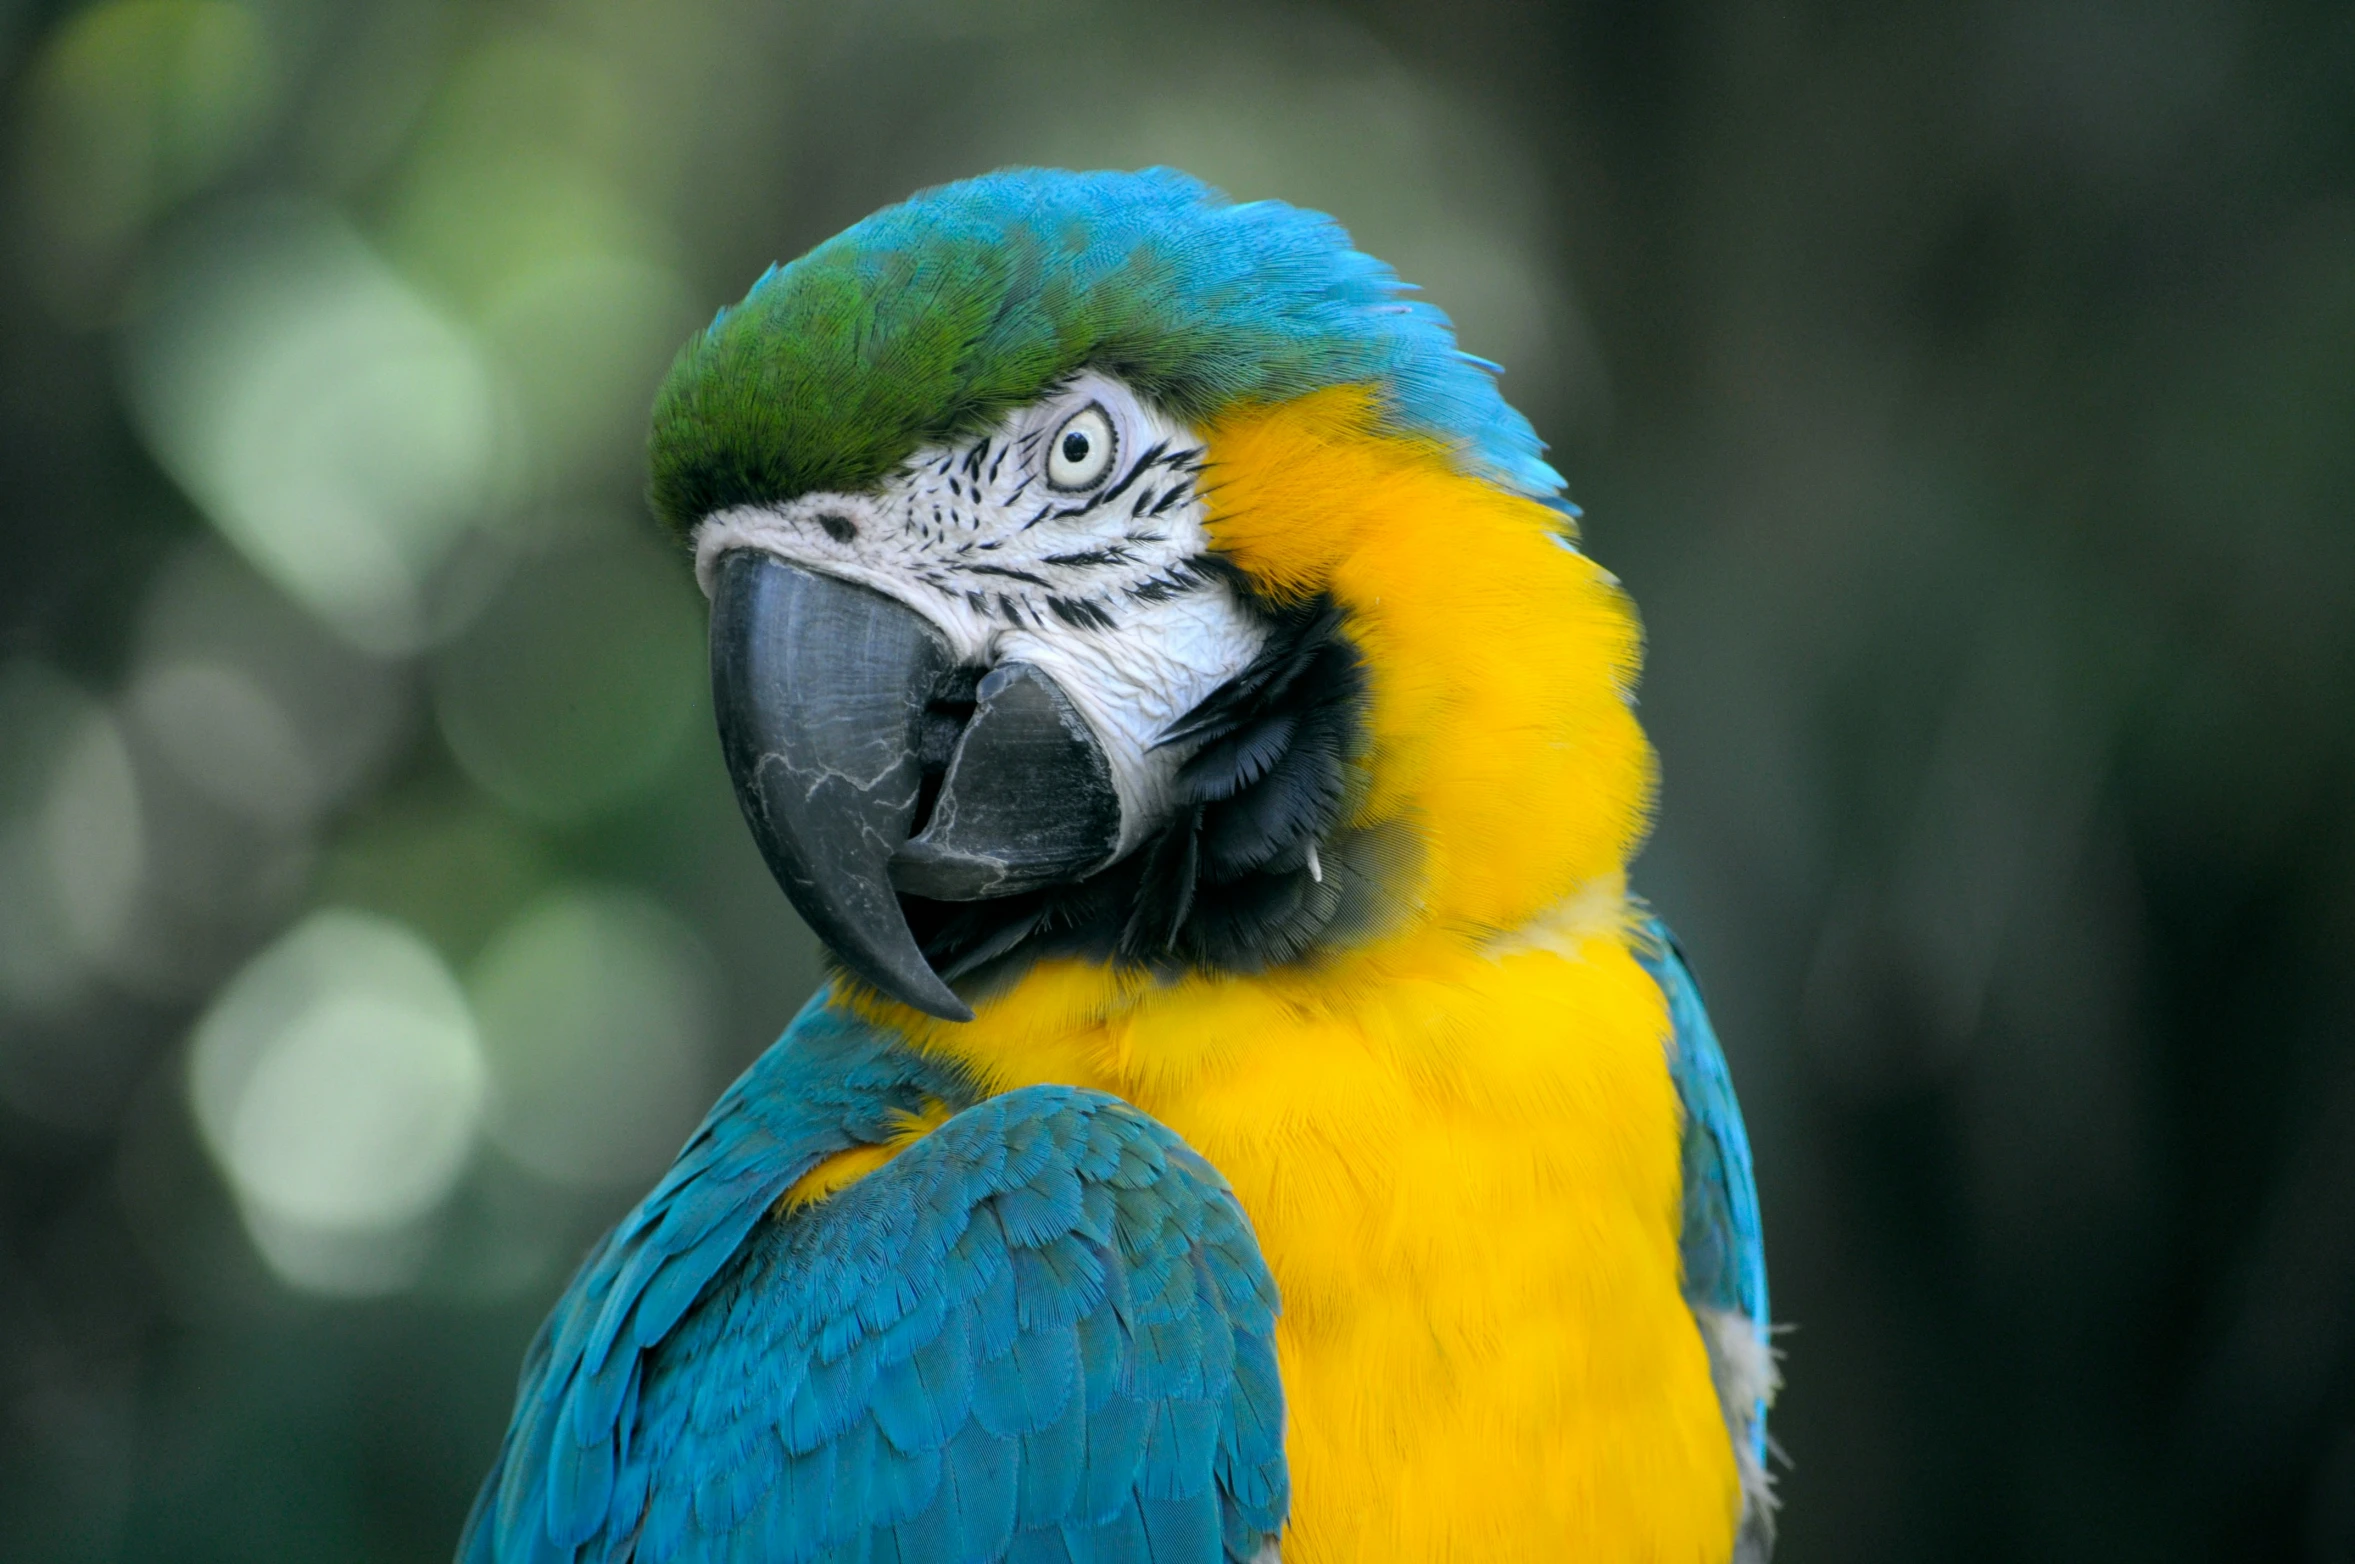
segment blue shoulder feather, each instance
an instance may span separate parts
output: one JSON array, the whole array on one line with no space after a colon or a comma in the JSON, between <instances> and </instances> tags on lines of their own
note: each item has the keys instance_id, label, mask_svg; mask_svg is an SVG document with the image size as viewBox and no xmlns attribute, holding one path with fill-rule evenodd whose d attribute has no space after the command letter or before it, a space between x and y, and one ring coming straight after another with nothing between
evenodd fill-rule
<instances>
[{"instance_id":1,"label":"blue shoulder feather","mask_svg":"<svg viewBox=\"0 0 2355 1564\"><path fill-rule=\"evenodd\" d=\"M462 1560L957 1560L1044 1559L1123 1564L1247 1560L1281 1524L1289 1500L1273 1339L1276 1293L1239 1206L1217 1174L1168 1130L1107 1095L1051 1086L981 1098L969 1082L820 999L720 1102L666 1179L585 1263L529 1354L508 1439L471 1517ZM817 1204L778 1218L777 1197L826 1154L882 1139L929 1097L958 1111L888 1164Z\"/></svg>"}]
</instances>

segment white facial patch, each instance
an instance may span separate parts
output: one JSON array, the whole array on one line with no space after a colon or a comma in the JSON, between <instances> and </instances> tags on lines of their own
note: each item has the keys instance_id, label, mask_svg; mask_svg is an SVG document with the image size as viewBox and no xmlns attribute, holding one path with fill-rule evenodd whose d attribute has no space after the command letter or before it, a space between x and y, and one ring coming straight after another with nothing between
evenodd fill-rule
<instances>
[{"instance_id":1,"label":"white facial patch","mask_svg":"<svg viewBox=\"0 0 2355 1564\"><path fill-rule=\"evenodd\" d=\"M1168 818L1179 752L1153 747L1173 724L1250 663L1267 633L1222 575L1205 564L1210 548L1199 489L1204 442L1110 377L1088 371L965 444L919 450L873 494L809 493L779 505L735 507L706 517L695 534L697 576L708 596L723 553L755 549L802 568L870 587L912 608L940 630L961 662L982 667L1019 660L1046 671L1080 710L1105 751L1122 804L1122 853Z\"/></svg>"}]
</instances>

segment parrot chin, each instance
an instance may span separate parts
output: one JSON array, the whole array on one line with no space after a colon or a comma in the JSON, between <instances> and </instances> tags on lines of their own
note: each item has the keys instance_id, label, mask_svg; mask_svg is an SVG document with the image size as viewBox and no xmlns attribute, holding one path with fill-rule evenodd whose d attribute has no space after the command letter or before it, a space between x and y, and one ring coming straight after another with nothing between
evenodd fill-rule
<instances>
[{"instance_id":1,"label":"parrot chin","mask_svg":"<svg viewBox=\"0 0 2355 1564\"><path fill-rule=\"evenodd\" d=\"M1004 896L1085 877L1118 854L1122 809L1104 749L1065 692L1037 666L1009 661L989 670L975 684L940 633L916 611L872 589L796 567L767 554L739 549L722 557L712 593L711 638L714 705L725 758L744 815L766 862L796 909L848 970L890 997L945 1020L970 1020L973 1013L933 969L911 931L899 893L950 903ZM951 742L943 741L966 697L973 709Z\"/></svg>"}]
</instances>

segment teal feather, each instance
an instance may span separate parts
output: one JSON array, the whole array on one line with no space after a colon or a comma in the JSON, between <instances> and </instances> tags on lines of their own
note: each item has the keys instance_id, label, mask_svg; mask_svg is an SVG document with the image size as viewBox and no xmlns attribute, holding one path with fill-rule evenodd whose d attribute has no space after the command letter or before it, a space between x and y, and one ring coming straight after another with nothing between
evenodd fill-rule
<instances>
[{"instance_id":1,"label":"teal feather","mask_svg":"<svg viewBox=\"0 0 2355 1564\"><path fill-rule=\"evenodd\" d=\"M647 1507L637 1553L644 1564L662 1564L678 1556L686 1540L691 1519L692 1495L688 1489L673 1486L652 1493Z\"/></svg>"},{"instance_id":2,"label":"teal feather","mask_svg":"<svg viewBox=\"0 0 2355 1564\"><path fill-rule=\"evenodd\" d=\"M549 1530L552 1540L562 1547L578 1546L596 1531L606 1514L612 1496L615 1458L614 1444L595 1430L583 1438L569 1415L561 1419L556 1437L551 1442L551 1468L549 1476Z\"/></svg>"},{"instance_id":3,"label":"teal feather","mask_svg":"<svg viewBox=\"0 0 2355 1564\"><path fill-rule=\"evenodd\" d=\"M1091 1414L1116 1392L1128 1350L1128 1334L1119 1317L1119 1309L1113 1292L1108 1292L1106 1302L1078 1322L1077 1328L1087 1409Z\"/></svg>"},{"instance_id":4,"label":"teal feather","mask_svg":"<svg viewBox=\"0 0 2355 1564\"><path fill-rule=\"evenodd\" d=\"M1074 1377L1059 1414L1044 1426L1021 1435L1016 1519L1018 1528L1048 1528L1075 1510L1085 1455L1087 1408L1078 1376L1076 1334L1072 1366Z\"/></svg>"},{"instance_id":5,"label":"teal feather","mask_svg":"<svg viewBox=\"0 0 2355 1564\"><path fill-rule=\"evenodd\" d=\"M1016 1249L1013 1255L1018 1297L1017 1318L1024 1329L1069 1323L1090 1310L1104 1295L1107 1266L1099 1251L1074 1229L1048 1242Z\"/></svg>"},{"instance_id":6,"label":"teal feather","mask_svg":"<svg viewBox=\"0 0 2355 1564\"><path fill-rule=\"evenodd\" d=\"M1219 1564L1223 1554L1218 1505L1205 1493L1182 1499L1140 1498L1139 1518L1147 1538L1150 1555L1154 1560L1186 1561L1190 1564Z\"/></svg>"},{"instance_id":7,"label":"teal feather","mask_svg":"<svg viewBox=\"0 0 2355 1564\"><path fill-rule=\"evenodd\" d=\"M937 1493L942 1461L937 1447L905 1452L892 1445L878 1427L878 1437L871 1454L871 1502L864 1514L870 1530L893 1531L930 1507Z\"/></svg>"},{"instance_id":8,"label":"teal feather","mask_svg":"<svg viewBox=\"0 0 2355 1564\"><path fill-rule=\"evenodd\" d=\"M1018 1528L1011 1542L1007 1556L1007 1564L1071 1564L1075 1558L1060 1526L1044 1526L1035 1528Z\"/></svg>"},{"instance_id":9,"label":"teal feather","mask_svg":"<svg viewBox=\"0 0 2355 1564\"><path fill-rule=\"evenodd\" d=\"M1151 1403L1115 1392L1098 1404L1092 1404L1088 1414L1085 1454L1074 1513L1092 1522L1108 1516L1130 1500L1137 1485L1145 1453L1152 1410Z\"/></svg>"},{"instance_id":10,"label":"teal feather","mask_svg":"<svg viewBox=\"0 0 2355 1564\"><path fill-rule=\"evenodd\" d=\"M1001 1357L983 1360L974 1367L971 1410L974 1420L996 1437L1018 1436L1052 1426L1063 1416L1077 1386L1079 1365L1077 1333L1074 1326L1065 1324L1022 1334Z\"/></svg>"},{"instance_id":11,"label":"teal feather","mask_svg":"<svg viewBox=\"0 0 2355 1564\"><path fill-rule=\"evenodd\" d=\"M965 1561L993 1561L1002 1557L1011 1537L1017 1501L1019 1443L989 1432L978 1420L969 1422L951 1443L946 1476L954 1491L954 1506L938 1506L949 1514L953 1549L937 1556Z\"/></svg>"},{"instance_id":12,"label":"teal feather","mask_svg":"<svg viewBox=\"0 0 2355 1564\"><path fill-rule=\"evenodd\" d=\"M876 1380L867 1398L882 1434L902 1451L940 1448L966 1423L972 1407L971 1340L962 1314L943 1329L933 1342Z\"/></svg>"},{"instance_id":13,"label":"teal feather","mask_svg":"<svg viewBox=\"0 0 2355 1564\"><path fill-rule=\"evenodd\" d=\"M1138 1492L1146 1497L1173 1500L1190 1498L1204 1491L1210 1484L1219 1409L1209 1401L1172 1398L1156 1401L1147 1432L1146 1450Z\"/></svg>"},{"instance_id":14,"label":"teal feather","mask_svg":"<svg viewBox=\"0 0 2355 1564\"><path fill-rule=\"evenodd\" d=\"M1083 1564L1111 1564L1115 1561L1152 1558L1150 1537L1144 1525L1138 1497L1131 1493L1123 1496L1114 1510L1094 1527L1066 1529L1066 1537L1074 1557Z\"/></svg>"},{"instance_id":15,"label":"teal feather","mask_svg":"<svg viewBox=\"0 0 2355 1564\"><path fill-rule=\"evenodd\" d=\"M974 1298L976 1345L984 1358L993 1359L1008 1351L1022 1328L1021 1303L1012 1262L1002 1259L988 1271L986 1283L978 1289Z\"/></svg>"}]
</instances>

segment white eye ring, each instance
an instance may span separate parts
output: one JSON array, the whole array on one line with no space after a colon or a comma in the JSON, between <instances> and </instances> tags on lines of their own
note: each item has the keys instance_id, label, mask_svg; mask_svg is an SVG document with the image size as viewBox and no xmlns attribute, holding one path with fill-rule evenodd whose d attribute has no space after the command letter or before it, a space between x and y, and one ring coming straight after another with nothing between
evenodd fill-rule
<instances>
[{"instance_id":1,"label":"white eye ring","mask_svg":"<svg viewBox=\"0 0 2355 1564\"><path fill-rule=\"evenodd\" d=\"M1099 404L1092 403L1066 420L1052 435L1048 450L1047 477L1052 486L1062 490L1082 490L1098 484L1111 472L1117 453L1117 435L1107 414Z\"/></svg>"}]
</instances>

